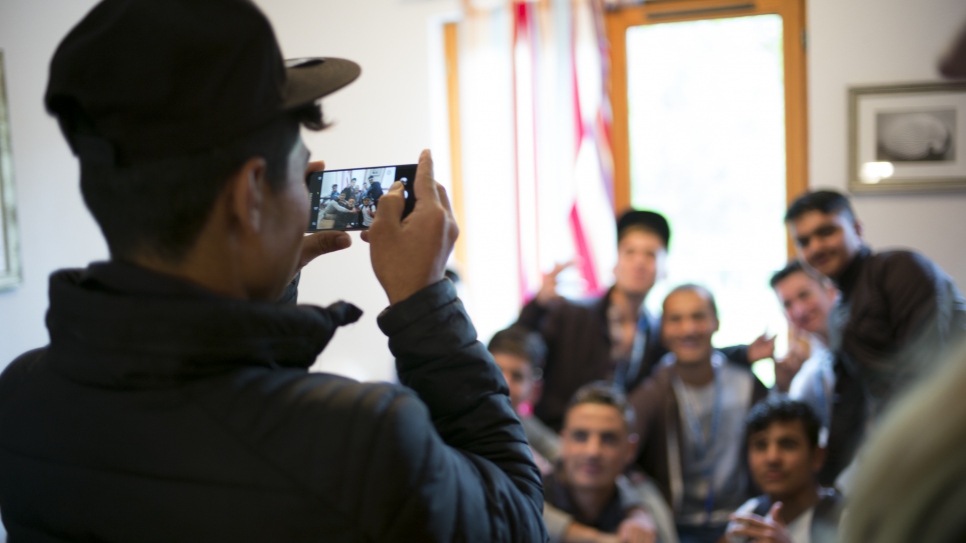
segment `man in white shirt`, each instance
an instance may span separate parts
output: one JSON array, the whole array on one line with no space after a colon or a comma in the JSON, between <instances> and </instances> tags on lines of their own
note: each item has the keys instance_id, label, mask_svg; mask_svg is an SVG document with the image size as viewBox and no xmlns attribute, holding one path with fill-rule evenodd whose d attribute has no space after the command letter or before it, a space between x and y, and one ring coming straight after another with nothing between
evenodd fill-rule
<instances>
[{"instance_id":1,"label":"man in white shirt","mask_svg":"<svg viewBox=\"0 0 966 543\"><path fill-rule=\"evenodd\" d=\"M842 496L835 490L821 487L815 477L825 460L825 450L818 444L819 424L818 417L806 403L785 398L772 398L755 406L746 420L748 463L755 484L766 493L748 501L733 515L727 533L728 543L836 543L843 502Z\"/></svg>"},{"instance_id":2,"label":"man in white shirt","mask_svg":"<svg viewBox=\"0 0 966 543\"><path fill-rule=\"evenodd\" d=\"M772 276L770 283L781 305L792 330L792 340L788 355L776 364L776 386L792 398L807 403L818 415L821 425L819 444L824 446L830 422L835 379L831 354L828 348L828 318L839 294L831 281L806 270L797 259Z\"/></svg>"}]
</instances>

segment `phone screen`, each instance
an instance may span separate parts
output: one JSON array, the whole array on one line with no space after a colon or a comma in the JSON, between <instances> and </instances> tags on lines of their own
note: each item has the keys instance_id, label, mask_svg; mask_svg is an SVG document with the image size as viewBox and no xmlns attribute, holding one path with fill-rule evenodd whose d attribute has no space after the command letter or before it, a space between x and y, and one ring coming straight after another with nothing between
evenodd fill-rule
<instances>
[{"instance_id":1,"label":"phone screen","mask_svg":"<svg viewBox=\"0 0 966 543\"><path fill-rule=\"evenodd\" d=\"M311 205L308 232L314 232L322 230L363 230L368 229L374 217L379 200L389 189L394 182L399 181L403 182L406 188L406 204L403 216L408 215L415 203L414 194L410 186L415 177L417 164L408 164L357 169L335 170L313 172L308 175L307 180Z\"/></svg>"}]
</instances>

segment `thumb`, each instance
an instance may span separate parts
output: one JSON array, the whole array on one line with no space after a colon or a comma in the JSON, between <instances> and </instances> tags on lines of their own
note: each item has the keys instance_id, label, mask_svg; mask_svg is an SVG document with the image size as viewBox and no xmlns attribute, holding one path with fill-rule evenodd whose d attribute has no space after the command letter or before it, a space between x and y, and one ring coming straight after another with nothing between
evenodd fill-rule
<instances>
[{"instance_id":1,"label":"thumb","mask_svg":"<svg viewBox=\"0 0 966 543\"><path fill-rule=\"evenodd\" d=\"M323 231L308 235L303 238L299 265L300 269L319 256L346 248L351 245L351 239L346 232L338 231Z\"/></svg>"},{"instance_id":2,"label":"thumb","mask_svg":"<svg viewBox=\"0 0 966 543\"><path fill-rule=\"evenodd\" d=\"M768 514L768 518L777 524L784 525L779 518L780 512L783 506L783 503L779 501L774 503L770 509Z\"/></svg>"}]
</instances>

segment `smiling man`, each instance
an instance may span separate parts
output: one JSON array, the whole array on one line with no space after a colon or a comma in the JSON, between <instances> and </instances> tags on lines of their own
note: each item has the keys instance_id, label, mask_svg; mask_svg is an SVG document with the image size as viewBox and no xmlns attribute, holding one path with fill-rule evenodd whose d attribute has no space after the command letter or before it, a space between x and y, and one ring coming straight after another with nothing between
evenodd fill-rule
<instances>
[{"instance_id":1,"label":"smiling man","mask_svg":"<svg viewBox=\"0 0 966 543\"><path fill-rule=\"evenodd\" d=\"M672 543L675 539L667 521L670 516L657 491L640 492L622 474L633 459L638 437L632 433L634 414L623 394L608 384L599 382L589 384L578 390L567 409L561 434L561 456L555 471L544 478L546 503L543 514L551 536L551 542L624 543L653 543L658 531L646 509L656 510L664 530L662 543Z\"/></svg>"},{"instance_id":2,"label":"smiling man","mask_svg":"<svg viewBox=\"0 0 966 543\"><path fill-rule=\"evenodd\" d=\"M839 294L829 279L803 267L799 260L793 260L771 277L770 284L777 297L792 331L792 344L786 357L776 363L776 386L791 397L808 403L818 415L826 438L830 422L835 379L831 354L828 349L828 318Z\"/></svg>"},{"instance_id":3,"label":"smiling man","mask_svg":"<svg viewBox=\"0 0 966 543\"><path fill-rule=\"evenodd\" d=\"M815 477L824 461L826 451L818 444L819 422L815 414L807 404L783 398L773 398L754 406L746 421L748 462L753 479L764 495L752 499L741 506L734 516L727 533L729 543L834 543L837 539L838 526L844 504L843 496L833 489L821 487Z\"/></svg>"},{"instance_id":4,"label":"smiling man","mask_svg":"<svg viewBox=\"0 0 966 543\"><path fill-rule=\"evenodd\" d=\"M674 512L679 538L682 543L715 542L723 535L730 514L750 496L750 481L741 451L744 419L753 404L767 395L767 390L751 372L747 365L731 362L712 346L712 337L719 327L716 304L708 289L695 285L682 285L671 291L664 301L662 320L662 338L670 353L664 357L653 375L631 394L631 402L638 416L637 433L640 437L640 452L637 459L638 466L655 480Z\"/></svg>"},{"instance_id":5,"label":"smiling man","mask_svg":"<svg viewBox=\"0 0 966 543\"><path fill-rule=\"evenodd\" d=\"M827 190L807 193L795 200L788 209L785 220L803 262L835 283L842 295L830 315L829 347L833 354L836 380L828 447L828 471L838 474L851 461L864 435L867 413L876 418L892 398L933 362L940 359L944 348L966 333L966 303L950 277L932 262L918 253L902 250L874 252L864 244L862 228L847 198L839 193Z\"/></svg>"}]
</instances>

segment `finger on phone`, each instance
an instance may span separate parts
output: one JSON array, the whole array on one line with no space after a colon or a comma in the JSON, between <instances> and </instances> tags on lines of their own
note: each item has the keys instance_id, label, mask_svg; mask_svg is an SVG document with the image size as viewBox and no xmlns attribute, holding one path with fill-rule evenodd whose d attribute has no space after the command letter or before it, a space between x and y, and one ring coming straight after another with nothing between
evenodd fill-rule
<instances>
[{"instance_id":1,"label":"finger on phone","mask_svg":"<svg viewBox=\"0 0 966 543\"><path fill-rule=\"evenodd\" d=\"M441 184L437 183L437 193L439 197L440 202L443 206L448 215L453 216L453 211L448 197L448 193L445 187Z\"/></svg>"},{"instance_id":2,"label":"finger on phone","mask_svg":"<svg viewBox=\"0 0 966 543\"><path fill-rule=\"evenodd\" d=\"M437 184L434 180L434 176L433 163L430 150L426 149L420 155L413 187L417 204L421 201L430 202L439 201L437 189Z\"/></svg>"}]
</instances>

